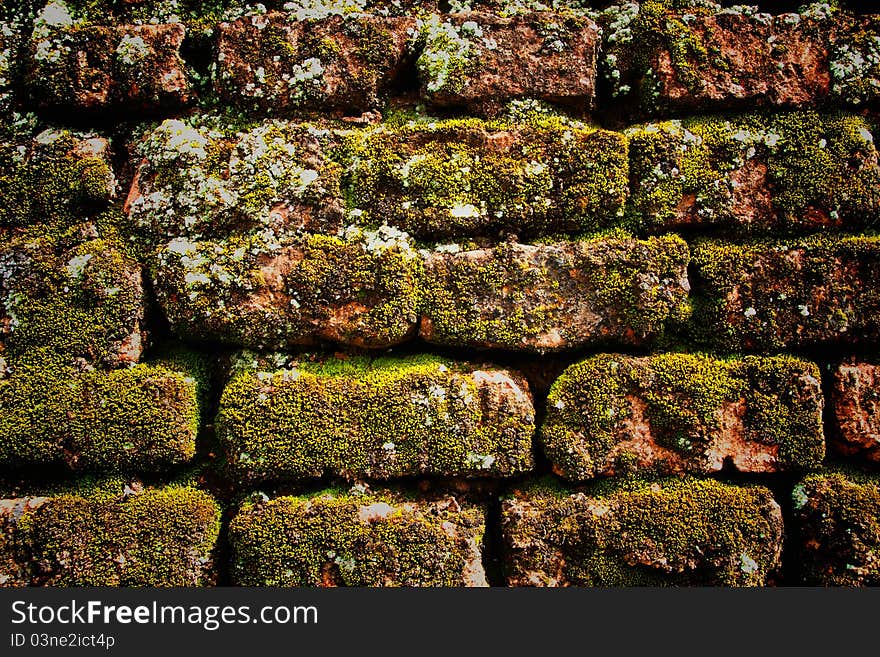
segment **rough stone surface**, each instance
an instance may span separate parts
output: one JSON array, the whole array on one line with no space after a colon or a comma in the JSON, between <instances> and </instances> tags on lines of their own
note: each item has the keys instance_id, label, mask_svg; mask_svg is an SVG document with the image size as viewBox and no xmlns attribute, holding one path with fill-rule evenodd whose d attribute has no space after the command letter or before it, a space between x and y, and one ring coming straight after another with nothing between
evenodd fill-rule
<instances>
[{"instance_id":1,"label":"rough stone surface","mask_svg":"<svg viewBox=\"0 0 880 657\"><path fill-rule=\"evenodd\" d=\"M93 134L78 133L62 129L46 129L33 136L17 135L16 139L0 142L0 198L4 199L0 207L0 226L20 226L45 222L71 222L104 208L115 194L116 181L109 162L109 145L106 138Z\"/></svg>"},{"instance_id":2,"label":"rough stone surface","mask_svg":"<svg viewBox=\"0 0 880 657\"><path fill-rule=\"evenodd\" d=\"M84 369L94 366L115 367L130 365L139 359L145 342L143 328L144 316L143 291L140 265L122 252L118 243L108 239L90 239L96 227L86 224L59 238L35 236L27 233L0 240L0 359L6 367L22 361L44 360L49 353L66 365Z\"/></svg>"},{"instance_id":3,"label":"rough stone surface","mask_svg":"<svg viewBox=\"0 0 880 657\"><path fill-rule=\"evenodd\" d=\"M644 111L668 114L743 108L804 106L821 102L828 96L832 81L829 66L829 34L820 21L796 14L773 15L751 11L714 13L714 9L696 6L678 10L672 3L645 2L637 14L627 14L610 24L606 23L604 66L618 96L627 96L631 88Z\"/></svg>"},{"instance_id":4,"label":"rough stone surface","mask_svg":"<svg viewBox=\"0 0 880 657\"><path fill-rule=\"evenodd\" d=\"M485 526L485 512L479 507L461 504L453 497L434 500L416 500L388 491L360 493L333 490L304 497L284 497L245 504L231 522L232 578L237 585L259 586L487 586L480 553Z\"/></svg>"},{"instance_id":5,"label":"rough stone surface","mask_svg":"<svg viewBox=\"0 0 880 657\"><path fill-rule=\"evenodd\" d=\"M841 21L830 49L829 64L832 80L832 94L842 102L855 106L875 105L880 98L880 15L875 13L852 20Z\"/></svg>"},{"instance_id":6,"label":"rough stone surface","mask_svg":"<svg viewBox=\"0 0 880 657\"><path fill-rule=\"evenodd\" d=\"M840 365L835 372L833 382L833 408L837 426L837 433L832 433L834 447L843 454L849 456L857 455L873 462L880 462L880 366L853 359Z\"/></svg>"},{"instance_id":7,"label":"rough stone surface","mask_svg":"<svg viewBox=\"0 0 880 657\"><path fill-rule=\"evenodd\" d=\"M423 95L433 104L448 107L459 107L483 114L495 114L505 102L521 98L532 98L570 106L582 111L591 109L594 102L596 82L596 64L599 41L596 25L588 18L571 14L529 13L502 18L492 13L467 12L446 17L431 17L420 26L421 47L417 62Z\"/></svg>"},{"instance_id":8,"label":"rough stone surface","mask_svg":"<svg viewBox=\"0 0 880 657\"><path fill-rule=\"evenodd\" d=\"M870 126L862 117L842 114L823 115L813 112L797 112L769 116L753 114L722 118L703 117L649 124L627 130L630 141L630 169L633 193L629 216L635 227L653 231L722 229L738 235L753 233L803 232L841 228L850 230L876 225L880 192L880 171Z\"/></svg>"},{"instance_id":9,"label":"rough stone surface","mask_svg":"<svg viewBox=\"0 0 880 657\"><path fill-rule=\"evenodd\" d=\"M261 235L216 241L190 241L183 237L171 241L159 252L152 269L157 296L176 334L193 339L217 341L260 349L279 349L325 341L370 348L388 347L405 341L415 334L419 290L423 269L422 258L395 232L353 232L346 238L315 235L279 240Z\"/></svg>"},{"instance_id":10,"label":"rough stone surface","mask_svg":"<svg viewBox=\"0 0 880 657\"><path fill-rule=\"evenodd\" d=\"M27 83L33 98L39 106L58 110L69 109L85 112L117 110L144 112L183 106L191 100L192 92L180 51L186 31L182 24L112 26L85 24L59 27L38 26L31 37L27 77Z\"/></svg>"},{"instance_id":11,"label":"rough stone surface","mask_svg":"<svg viewBox=\"0 0 880 657\"><path fill-rule=\"evenodd\" d=\"M693 246L693 260L697 284L704 297L695 316L695 327L705 340L731 350L771 350L821 345L856 345L876 342L880 337L878 283L880 276L877 239L872 237L853 237L837 238L811 237L800 241L774 242L757 242L740 245L716 242L703 242Z\"/></svg>"},{"instance_id":12,"label":"rough stone surface","mask_svg":"<svg viewBox=\"0 0 880 657\"><path fill-rule=\"evenodd\" d=\"M209 117L197 116L188 120L168 119L147 135L138 145L137 155L141 158L125 204L132 226L139 234L154 239L178 237L222 236L257 231L291 235L304 231L335 234L342 224L343 211L339 185L340 167L326 158L324 153L330 135L329 131L284 121L262 121L248 126L236 133Z\"/></svg>"},{"instance_id":13,"label":"rough stone surface","mask_svg":"<svg viewBox=\"0 0 880 657\"><path fill-rule=\"evenodd\" d=\"M628 190L626 138L621 134L554 119L535 120L530 124L457 120L414 124L393 128L382 126L353 133L346 143L345 169L350 201L362 222L390 224L420 239L433 241L487 235L508 234L523 238L548 234L589 232L619 224Z\"/></svg>"},{"instance_id":14,"label":"rough stone surface","mask_svg":"<svg viewBox=\"0 0 880 657\"><path fill-rule=\"evenodd\" d=\"M457 252L435 251L426 254L426 294L419 335L428 342L451 345L500 348L543 352L571 348L588 344L645 344L662 333L668 320L680 312L689 287L687 279L688 248L680 238L669 236L642 241L626 238L608 238L534 246L510 243L491 248Z\"/></svg>"},{"instance_id":15,"label":"rough stone surface","mask_svg":"<svg viewBox=\"0 0 880 657\"><path fill-rule=\"evenodd\" d=\"M747 357L741 360L719 360L705 356L686 354L664 354L641 358L612 354L591 357L568 368L555 382L548 397L546 418L541 429L541 441L555 472L572 481L645 470L669 474L687 472L701 475L720 471L728 465L740 472L773 472L813 468L820 464L825 452L822 421L823 401L819 369L813 364L787 357Z\"/></svg>"},{"instance_id":16,"label":"rough stone surface","mask_svg":"<svg viewBox=\"0 0 880 657\"><path fill-rule=\"evenodd\" d=\"M138 482L111 480L99 484L43 496L22 497L0 500L0 586L159 586L198 586L212 583L214 579L212 555L219 530L220 511L217 504L208 494L190 487L176 486L145 488Z\"/></svg>"},{"instance_id":17,"label":"rough stone surface","mask_svg":"<svg viewBox=\"0 0 880 657\"><path fill-rule=\"evenodd\" d=\"M676 479L653 482L634 482L574 494L539 487L517 492L502 505L502 524L509 586L584 586L687 585L762 586L779 565L782 548L782 512L767 488L731 486L711 480Z\"/></svg>"},{"instance_id":18,"label":"rough stone surface","mask_svg":"<svg viewBox=\"0 0 880 657\"><path fill-rule=\"evenodd\" d=\"M276 115L289 114L300 109L336 110L359 114L377 105L380 94L395 82L407 59L409 42L416 23L415 18L374 16L354 13L348 15L298 21L295 14L272 12L264 15L247 16L219 26L218 31L216 86L221 98L241 108Z\"/></svg>"},{"instance_id":19,"label":"rough stone surface","mask_svg":"<svg viewBox=\"0 0 880 657\"><path fill-rule=\"evenodd\" d=\"M853 586L876 585L880 582L880 484L876 476L836 473L809 475L793 489L792 498L800 539L800 551L798 555L803 571L803 579L805 584L827 586Z\"/></svg>"},{"instance_id":20,"label":"rough stone surface","mask_svg":"<svg viewBox=\"0 0 880 657\"><path fill-rule=\"evenodd\" d=\"M282 370L257 360L242 363L243 369L232 377L221 398L216 427L233 472L247 480L319 478L324 475L378 479L418 475L477 477L506 477L524 473L533 467L531 438L534 432L534 409L527 384L520 374L503 369L455 364L435 357L367 360L362 358L331 359L315 362L296 358Z\"/></svg>"}]
</instances>

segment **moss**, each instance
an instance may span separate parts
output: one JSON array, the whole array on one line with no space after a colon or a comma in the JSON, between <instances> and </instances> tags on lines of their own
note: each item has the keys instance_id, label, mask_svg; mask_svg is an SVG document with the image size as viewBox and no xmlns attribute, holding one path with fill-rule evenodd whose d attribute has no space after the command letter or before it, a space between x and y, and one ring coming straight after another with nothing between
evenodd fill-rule
<instances>
[{"instance_id":1,"label":"moss","mask_svg":"<svg viewBox=\"0 0 880 657\"><path fill-rule=\"evenodd\" d=\"M447 502L416 502L385 490L358 496L337 489L305 497L283 497L262 503L246 503L230 523L230 542L232 546L232 579L239 586L455 586L483 582L479 551L485 527L485 516L482 509Z\"/></svg>"},{"instance_id":2,"label":"moss","mask_svg":"<svg viewBox=\"0 0 880 657\"><path fill-rule=\"evenodd\" d=\"M861 117L839 114L825 116L808 111L767 115L752 114L725 118L697 118L648 125L630 129L630 169L635 188L628 216L634 227L656 230L692 225L702 228L710 226L735 227L738 233L803 232L822 227L861 227L870 222L880 184L876 150L867 125Z\"/></svg>"},{"instance_id":3,"label":"moss","mask_svg":"<svg viewBox=\"0 0 880 657\"><path fill-rule=\"evenodd\" d=\"M712 480L682 479L643 482L635 480L590 489L583 494L564 496L526 490L504 505L502 521L509 562L508 579L509 584L555 584L589 586L689 585L755 586L764 584L778 566L781 549L782 517L768 489L755 486L731 486Z\"/></svg>"},{"instance_id":4,"label":"moss","mask_svg":"<svg viewBox=\"0 0 880 657\"><path fill-rule=\"evenodd\" d=\"M0 196L5 201L0 209L0 226L24 226L36 223L70 223L104 207L114 193L115 181L107 158L99 153L89 154L86 148L94 137L63 130L46 130L33 139L23 139L0 143Z\"/></svg>"},{"instance_id":5,"label":"moss","mask_svg":"<svg viewBox=\"0 0 880 657\"><path fill-rule=\"evenodd\" d=\"M549 350L570 348L584 344L622 343L642 344L655 338L678 311L686 293L680 285L688 259L687 246L679 237L669 236L642 241L615 235L532 247L507 243L489 250L432 258L429 262L423 312L422 333L429 341L445 344L490 346L511 349Z\"/></svg>"},{"instance_id":6,"label":"moss","mask_svg":"<svg viewBox=\"0 0 880 657\"><path fill-rule=\"evenodd\" d=\"M164 471L188 461L193 457L200 418L195 379L186 372L143 364L121 370L78 373L62 366L50 355L42 353L43 359L32 358L30 363L18 366L10 377L0 380L0 464L7 469L13 468L62 465L76 471L130 471L147 472Z\"/></svg>"},{"instance_id":7,"label":"moss","mask_svg":"<svg viewBox=\"0 0 880 657\"><path fill-rule=\"evenodd\" d=\"M221 398L217 422L218 435L237 479L251 480L303 479L328 474L353 478L366 477L382 479L419 474L504 477L518 474L532 467L531 440L534 429L534 411L524 381L493 370L484 373L434 357L422 356L397 359L334 358L318 363L298 359L285 369L265 371L256 366L234 374ZM493 377L502 377L501 382L487 383Z\"/></svg>"},{"instance_id":8,"label":"moss","mask_svg":"<svg viewBox=\"0 0 880 657\"><path fill-rule=\"evenodd\" d=\"M0 291L0 308L8 320L0 334L5 348L4 356L10 364L30 358L31 351L38 348L50 348L62 361L114 366L137 358L140 353L140 326L143 319L143 293L139 266L121 251L121 247L112 239L96 239L81 241L73 235L59 236L50 232L47 236L34 237L32 232L15 237L0 248L4 276Z\"/></svg>"},{"instance_id":9,"label":"moss","mask_svg":"<svg viewBox=\"0 0 880 657\"><path fill-rule=\"evenodd\" d=\"M867 15L851 23L845 24L849 29L840 29L836 35L829 56L829 65L832 77L832 94L845 103L858 106L877 101L880 82L880 22L876 15Z\"/></svg>"},{"instance_id":10,"label":"moss","mask_svg":"<svg viewBox=\"0 0 880 657\"><path fill-rule=\"evenodd\" d=\"M404 341L413 331L422 275L422 261L406 242L389 233L350 233L347 239L318 235L276 241L259 236L231 238L221 242L174 240L156 255L152 271L159 299L176 333L193 339L218 339L227 343L259 348L281 348L298 344L309 344L321 339L367 347L384 347Z\"/></svg>"},{"instance_id":11,"label":"moss","mask_svg":"<svg viewBox=\"0 0 880 657\"><path fill-rule=\"evenodd\" d=\"M106 487L99 486L96 493L82 492L60 493L34 508L27 508L18 519L14 530L27 546L31 572L30 584L53 586L194 586L212 583L212 554L220 526L218 505L208 494L192 488L175 486L137 491L117 484L114 496L107 496Z\"/></svg>"},{"instance_id":12,"label":"moss","mask_svg":"<svg viewBox=\"0 0 880 657\"><path fill-rule=\"evenodd\" d=\"M755 443L755 449L774 454L773 469L807 469L817 466L824 456L821 391L817 366L791 357L749 357L739 360L720 360L699 354L669 353L640 358L605 353L591 357L566 369L552 385L547 402L547 417L541 429L542 446L557 472L572 480L585 480L600 474L638 469L643 470L705 472L716 467L706 454L728 429L722 424L726 415L735 414L734 406L742 404L742 440ZM655 461L642 463L644 444L621 449L619 445L635 439L632 423L649 430L649 440L674 453L670 456L660 453Z\"/></svg>"},{"instance_id":13,"label":"moss","mask_svg":"<svg viewBox=\"0 0 880 657\"><path fill-rule=\"evenodd\" d=\"M346 183L350 188L350 206L363 213L360 221L395 225L419 238L436 240L481 234L514 233L521 237L562 232L576 233L591 232L614 225L621 218L627 191L626 139L618 133L571 125L553 116L525 125L462 119L404 125L390 129L386 126L353 133L345 143L340 158L347 170Z\"/></svg>"},{"instance_id":14,"label":"moss","mask_svg":"<svg viewBox=\"0 0 880 657\"><path fill-rule=\"evenodd\" d=\"M831 344L856 344L873 341L880 332L876 319L880 301L876 291L878 242L876 237L838 237L815 236L798 240L756 241L739 244L700 240L693 246L693 258L700 295L692 326L694 338L702 343L733 351L774 351L796 346Z\"/></svg>"},{"instance_id":15,"label":"moss","mask_svg":"<svg viewBox=\"0 0 880 657\"><path fill-rule=\"evenodd\" d=\"M811 585L834 586L871 586L880 582L880 567L876 556L880 542L880 482L876 476L846 472L831 472L808 476L793 488L792 500L801 537L800 552L804 582Z\"/></svg>"}]
</instances>

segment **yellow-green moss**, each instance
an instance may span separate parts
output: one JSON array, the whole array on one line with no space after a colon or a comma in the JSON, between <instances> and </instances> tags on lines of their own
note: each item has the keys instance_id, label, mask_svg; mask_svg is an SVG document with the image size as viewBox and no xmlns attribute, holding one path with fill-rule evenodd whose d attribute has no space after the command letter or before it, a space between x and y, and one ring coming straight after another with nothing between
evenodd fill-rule
<instances>
[{"instance_id":1,"label":"yellow-green moss","mask_svg":"<svg viewBox=\"0 0 880 657\"><path fill-rule=\"evenodd\" d=\"M95 371L79 373L58 364L52 354L41 353L42 358L31 357L27 364L19 365L7 379L0 379L0 466L6 468L62 465L77 471L161 471L188 461L193 457L200 418L196 380L187 373L145 364L109 372Z\"/></svg>"},{"instance_id":2,"label":"yellow-green moss","mask_svg":"<svg viewBox=\"0 0 880 657\"><path fill-rule=\"evenodd\" d=\"M92 137L63 130L47 129L32 139L22 139L0 143L0 198L4 199L0 211L0 226L23 226L36 223L70 223L104 207L114 192L115 182L107 157L99 154L77 153Z\"/></svg>"},{"instance_id":3,"label":"yellow-green moss","mask_svg":"<svg viewBox=\"0 0 880 657\"><path fill-rule=\"evenodd\" d=\"M318 363L296 358L285 370L255 361L232 377L221 398L217 424L218 435L237 479L251 480L301 479L329 474L355 478L367 477L381 479L420 474L503 477L522 473L532 467L531 440L534 429L534 412L526 389L517 389L525 381L506 378L512 389L503 391L509 397L495 403L488 401L503 393L500 389L487 394L470 368L427 355L394 359L331 359Z\"/></svg>"},{"instance_id":4,"label":"yellow-green moss","mask_svg":"<svg viewBox=\"0 0 880 657\"><path fill-rule=\"evenodd\" d=\"M756 486L732 486L712 480L684 479L649 481L627 480L590 488L583 494L568 495L543 489L533 493L527 490L504 503L502 522L507 549L508 579L509 584L562 584L586 586L689 585L762 586L779 565L783 518L768 489Z\"/></svg>"},{"instance_id":5,"label":"yellow-green moss","mask_svg":"<svg viewBox=\"0 0 880 657\"><path fill-rule=\"evenodd\" d=\"M681 226L712 227L735 227L739 233L763 233L780 230L802 232L822 227L860 227L870 224L880 186L876 148L864 118L842 114L823 115L804 111L769 115L752 114L729 117L701 117L636 127L628 131L630 142L630 167L633 183L633 194L628 216L632 226L652 230Z\"/></svg>"},{"instance_id":6,"label":"yellow-green moss","mask_svg":"<svg viewBox=\"0 0 880 657\"><path fill-rule=\"evenodd\" d=\"M815 236L798 240L751 242L743 244L715 241L699 241L692 245L698 293L692 326L695 338L703 343L734 351L773 351L796 346L827 344L856 344L874 341L880 333L878 318L880 295L877 290L878 270L878 238L869 236L842 238Z\"/></svg>"},{"instance_id":7,"label":"yellow-green moss","mask_svg":"<svg viewBox=\"0 0 880 657\"><path fill-rule=\"evenodd\" d=\"M232 577L235 584L247 586L454 586L474 582L482 573L479 552L485 527L485 515L482 509L450 502L418 501L387 491L360 495L340 490L331 490L304 497L282 497L270 501L245 504L231 522L229 531L232 550Z\"/></svg>"},{"instance_id":8,"label":"yellow-green moss","mask_svg":"<svg viewBox=\"0 0 880 657\"><path fill-rule=\"evenodd\" d=\"M775 452L774 469L809 469L821 463L825 449L822 428L822 403L818 368L814 364L789 357L749 357L739 360L720 360L699 354L670 353L641 358L610 354L596 355L570 367L555 381L548 396L547 417L541 429L542 446L555 469L569 479L582 480L604 473L608 467L623 471L636 467L636 452L621 452L609 464L610 452L620 442L633 439L628 422L647 422L653 440L681 458L681 464L661 461L652 466L658 471L683 469L700 474L709 468L705 453L711 443L721 434L725 405L744 403L742 439L764 445L768 453ZM639 407L639 417L633 417L634 403Z\"/></svg>"},{"instance_id":9,"label":"yellow-green moss","mask_svg":"<svg viewBox=\"0 0 880 657\"><path fill-rule=\"evenodd\" d=\"M792 499L796 521L799 525L800 547L798 554L803 570L804 584L828 586L854 586L877 585L880 581L880 565L876 556L880 548L880 480L877 476L846 472L832 472L808 476L793 488Z\"/></svg>"},{"instance_id":10,"label":"yellow-green moss","mask_svg":"<svg viewBox=\"0 0 880 657\"><path fill-rule=\"evenodd\" d=\"M207 493L188 487L174 486L139 491L116 481L113 494L107 494L110 487L99 485L95 493L80 491L56 494L35 508L27 508L17 520L13 531L27 548L25 569L31 571L30 584L56 586L197 586L212 583L212 555L220 527L219 506Z\"/></svg>"},{"instance_id":11,"label":"yellow-green moss","mask_svg":"<svg viewBox=\"0 0 880 657\"><path fill-rule=\"evenodd\" d=\"M523 237L546 234L591 232L617 224L622 216L628 183L626 138L620 133L573 125L555 117L545 117L525 125L458 119L429 123L413 123L392 128L386 126L355 132L344 142L340 158L346 168L349 206L361 213L360 222L389 223L419 238L434 240L505 232ZM499 148L493 144L503 138L510 144Z\"/></svg>"}]
</instances>

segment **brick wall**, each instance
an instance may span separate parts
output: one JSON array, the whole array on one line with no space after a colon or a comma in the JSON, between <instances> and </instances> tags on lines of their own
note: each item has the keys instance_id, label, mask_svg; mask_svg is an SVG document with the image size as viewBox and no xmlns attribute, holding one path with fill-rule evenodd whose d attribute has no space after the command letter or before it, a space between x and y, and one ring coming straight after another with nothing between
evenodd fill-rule
<instances>
[{"instance_id":1,"label":"brick wall","mask_svg":"<svg viewBox=\"0 0 880 657\"><path fill-rule=\"evenodd\" d=\"M769 1L759 7L723 6L702 0L623 2L304 0L263 5L183 0L14 0L0 12L0 585L179 585L871 585L880 581L880 236L880 170L875 142L880 105L880 18L853 6Z\"/></svg>"}]
</instances>

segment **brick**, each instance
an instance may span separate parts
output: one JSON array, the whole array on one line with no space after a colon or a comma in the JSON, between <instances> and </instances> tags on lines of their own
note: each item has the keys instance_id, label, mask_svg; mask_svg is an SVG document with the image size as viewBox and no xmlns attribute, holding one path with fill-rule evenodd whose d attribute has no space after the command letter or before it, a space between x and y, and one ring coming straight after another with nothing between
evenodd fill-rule
<instances>
[{"instance_id":1,"label":"brick","mask_svg":"<svg viewBox=\"0 0 880 657\"><path fill-rule=\"evenodd\" d=\"M139 483L116 479L50 494L0 500L0 586L123 586L198 586L212 583L214 579L212 554L219 531L220 510L217 504L208 494L193 488L173 485L160 488L145 488Z\"/></svg>"},{"instance_id":2,"label":"brick","mask_svg":"<svg viewBox=\"0 0 880 657\"><path fill-rule=\"evenodd\" d=\"M216 428L233 473L241 480L275 480L317 478L328 475L350 478L386 479L418 475L469 477L509 477L531 470L535 411L526 381L519 374L505 369L456 363L428 356L373 360L357 357L310 362L297 357L283 370L255 360L232 377L221 398Z\"/></svg>"},{"instance_id":3,"label":"brick","mask_svg":"<svg viewBox=\"0 0 880 657\"><path fill-rule=\"evenodd\" d=\"M741 472L758 473L809 469L820 465L825 453L822 422L823 400L818 366L789 357L749 357L739 360L720 360L700 355L671 353L639 358L615 354L596 355L569 367L555 382L548 397L547 415L541 430L541 442L555 472L568 479L581 480L636 471L706 474L720 471L729 465Z\"/></svg>"},{"instance_id":4,"label":"brick","mask_svg":"<svg viewBox=\"0 0 880 657\"><path fill-rule=\"evenodd\" d=\"M749 108L801 107L821 102L828 96L831 85L828 54L829 44L829 22L809 15L757 13L752 8L721 11L706 7L675 8L674 3L651 2L642 4L642 11L631 11L626 5L609 9L599 21L605 27L603 65L617 97L634 98L643 113L657 115Z\"/></svg>"},{"instance_id":5,"label":"brick","mask_svg":"<svg viewBox=\"0 0 880 657\"><path fill-rule=\"evenodd\" d=\"M187 104L194 96L180 51L185 35L183 24L143 25L102 25L85 23L59 26L37 25L31 38L26 73L26 81L34 101L40 107L60 111L99 112L103 111L148 112L178 108Z\"/></svg>"},{"instance_id":6,"label":"brick","mask_svg":"<svg viewBox=\"0 0 880 657\"><path fill-rule=\"evenodd\" d=\"M181 337L215 341L262 349L279 349L325 341L370 348L388 347L409 340L415 333L423 267L421 257L400 234L389 229L376 232L353 230L344 238L316 235L276 240L261 234L218 241L190 241L181 237L165 244L151 268L157 295L174 332Z\"/></svg>"},{"instance_id":7,"label":"brick","mask_svg":"<svg viewBox=\"0 0 880 657\"><path fill-rule=\"evenodd\" d=\"M87 223L75 228L72 235L58 237L40 230L14 234L0 241L0 359L0 372L21 361L43 360L50 353L58 363L82 369L94 367L121 367L137 362L145 345L144 318L144 295L140 265L125 253L117 241L101 238L95 225Z\"/></svg>"},{"instance_id":8,"label":"brick","mask_svg":"<svg viewBox=\"0 0 880 657\"><path fill-rule=\"evenodd\" d=\"M330 131L280 120L254 123L237 132L210 123L206 117L197 116L185 121L174 119L164 121L138 144L137 155L141 158L125 206L132 228L140 235L153 240L176 237L223 236L248 232L270 230L278 234L294 234L304 231L335 234L342 225L343 212L340 188L341 167L326 158L325 151L332 139Z\"/></svg>"},{"instance_id":9,"label":"brick","mask_svg":"<svg viewBox=\"0 0 880 657\"><path fill-rule=\"evenodd\" d=\"M666 324L684 311L683 304L689 288L687 280L688 248L679 237L667 236L641 241L621 236L541 245L507 243L490 248L454 252L435 250L426 254L426 290L420 334L427 342L459 346L490 347L541 352L610 343L645 345L663 332Z\"/></svg>"},{"instance_id":10,"label":"brick","mask_svg":"<svg viewBox=\"0 0 880 657\"><path fill-rule=\"evenodd\" d=\"M225 101L242 109L277 115L289 114L301 109L330 110L360 113L376 106L380 96L399 76L407 59L410 34L416 23L415 18L372 16L358 13L297 21L296 15L276 12L263 15L246 16L218 26L216 89Z\"/></svg>"},{"instance_id":11,"label":"brick","mask_svg":"<svg viewBox=\"0 0 880 657\"><path fill-rule=\"evenodd\" d=\"M832 443L836 450L848 456L859 456L873 462L880 462L880 381L880 366L870 363L860 362L855 359L850 359L838 367L834 374L832 393L834 414L836 421L836 432L832 434L833 438Z\"/></svg>"},{"instance_id":12,"label":"brick","mask_svg":"<svg viewBox=\"0 0 880 657\"><path fill-rule=\"evenodd\" d=\"M200 419L199 384L191 372L172 364L142 364L109 372L95 371L78 373L50 361L18 366L9 377L0 378L0 468L8 470L25 467L58 467L79 472L161 472L190 461L194 455Z\"/></svg>"},{"instance_id":13,"label":"brick","mask_svg":"<svg viewBox=\"0 0 880 657\"><path fill-rule=\"evenodd\" d=\"M811 237L798 241L752 242L741 245L708 241L693 245L693 261L700 292L694 323L697 335L711 343L733 351L774 350L823 345L853 345L875 343L880 337L880 298L876 292L880 275L880 245L875 237Z\"/></svg>"},{"instance_id":14,"label":"brick","mask_svg":"<svg viewBox=\"0 0 880 657\"><path fill-rule=\"evenodd\" d=\"M551 487L537 487L516 493L502 504L502 523L507 579L510 586L591 586L680 585L762 586L778 567L782 548L782 513L768 489L758 486L740 487L709 480L685 479L633 482L570 494Z\"/></svg>"},{"instance_id":15,"label":"brick","mask_svg":"<svg viewBox=\"0 0 880 657\"><path fill-rule=\"evenodd\" d=\"M589 232L620 224L629 185L626 138L619 133L591 128L579 123L549 119L535 120L530 124L468 119L412 124L391 128L385 125L353 133L346 142L344 162L351 202L360 214L359 221L390 224L420 239L431 241L510 233L521 238L549 234Z\"/></svg>"},{"instance_id":16,"label":"brick","mask_svg":"<svg viewBox=\"0 0 880 657\"><path fill-rule=\"evenodd\" d=\"M485 512L481 508L460 503L455 499L417 500L389 491L360 493L332 490L306 497L289 497L246 503L231 521L229 533L232 553L232 580L238 586L487 586L480 553L485 527Z\"/></svg>"},{"instance_id":17,"label":"brick","mask_svg":"<svg viewBox=\"0 0 880 657\"><path fill-rule=\"evenodd\" d=\"M105 208L115 194L116 183L109 159L109 142L99 135L73 132L63 129L45 129L33 137L18 134L12 139L0 142L0 196L3 200L0 210L0 228L8 226L22 226L47 222L58 223L75 222Z\"/></svg>"},{"instance_id":18,"label":"brick","mask_svg":"<svg viewBox=\"0 0 880 657\"><path fill-rule=\"evenodd\" d=\"M814 112L797 112L767 116L751 114L724 118L701 117L638 126L627 131L630 141L630 170L633 187L631 218L636 227L652 231L690 229L694 231L722 230L738 236L752 234L808 232L831 229L857 229L877 224L880 183L876 148L867 122L861 117L843 114L821 115Z\"/></svg>"},{"instance_id":19,"label":"brick","mask_svg":"<svg viewBox=\"0 0 880 657\"><path fill-rule=\"evenodd\" d=\"M880 547L880 484L876 476L836 472L809 475L794 488L792 495L795 522L798 528L799 544L796 554L802 569L803 582L811 585L830 586L867 586L880 584L880 565L876 556Z\"/></svg>"},{"instance_id":20,"label":"brick","mask_svg":"<svg viewBox=\"0 0 880 657\"><path fill-rule=\"evenodd\" d=\"M572 14L528 13L504 17L484 12L465 12L444 18L432 17L423 22L419 30L420 48L417 63L423 94L432 104L444 107L464 108L479 114L496 114L505 103L515 99L532 98L569 106L583 112L593 108L596 85L596 65L599 43L597 27L589 18Z\"/></svg>"}]
</instances>

